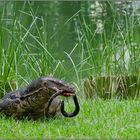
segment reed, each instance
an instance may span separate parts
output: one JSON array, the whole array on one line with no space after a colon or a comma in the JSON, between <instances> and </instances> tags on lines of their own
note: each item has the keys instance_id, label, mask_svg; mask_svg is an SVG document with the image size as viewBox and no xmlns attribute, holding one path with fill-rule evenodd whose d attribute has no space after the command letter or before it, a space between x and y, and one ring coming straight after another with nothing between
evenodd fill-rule
<instances>
[{"instance_id":1,"label":"reed","mask_svg":"<svg viewBox=\"0 0 140 140\"><path fill-rule=\"evenodd\" d=\"M30 82L37 77L44 75L50 75L50 74L75 84L79 92L83 87L84 78L92 77L96 79L99 77L110 77L114 76L119 78L119 76L126 76L126 80L129 75L133 77L139 75L139 71L140 63L139 58L140 50L138 46L140 44L138 36L139 36L138 29L139 25L137 17L132 13L130 17L127 13L119 14L115 11L114 5L110 2L108 2L108 11L114 14L107 19L103 17L100 25L102 25L102 29L99 33L99 28L96 19L89 19L89 20L80 14L82 10L77 11L70 17L58 28L54 29L54 32L50 35L48 24L45 16L40 16L37 10L31 2L21 2L23 3L16 2L4 3L4 1L1 5L0 18L0 38L0 74L1 78L0 82L1 96L7 92L15 89L21 87ZM72 21L75 29L75 33L77 36L75 44L70 48L66 47L62 49L57 46L57 43L62 40L55 40L59 35L59 33L68 27ZM96 83L104 82L100 87L102 90L104 86L113 89L113 83L102 80ZM132 81L129 77L129 81L132 85L138 81ZM12 8L8 10L10 4ZM101 94L106 94L103 90ZM19 6L21 10L17 10Z\"/></svg>"}]
</instances>

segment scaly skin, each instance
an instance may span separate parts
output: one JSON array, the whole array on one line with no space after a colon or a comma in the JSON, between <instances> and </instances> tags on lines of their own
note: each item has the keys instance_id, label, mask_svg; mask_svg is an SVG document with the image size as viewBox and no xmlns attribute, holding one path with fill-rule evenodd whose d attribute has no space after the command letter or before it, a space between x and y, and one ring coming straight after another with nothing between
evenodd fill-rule
<instances>
[{"instance_id":1,"label":"scaly skin","mask_svg":"<svg viewBox=\"0 0 140 140\"><path fill-rule=\"evenodd\" d=\"M19 118L26 117L26 116L30 117L34 119L44 116L48 117L49 116L55 116L64 112L66 113L64 110L64 105L62 110L61 108L61 105L62 101L57 97L58 95L65 96L76 96L74 88L71 86L62 81L52 77L41 77L34 81L28 86L26 88L17 90L9 93L5 95L2 99L2 101L0 104L0 112L1 112L8 116L13 116ZM74 116L78 114L79 110L79 104L78 106L78 110L72 115ZM51 100L52 101L48 103L49 100ZM68 115L63 115L66 116ZM56 93L56 97L55 95Z\"/></svg>"}]
</instances>

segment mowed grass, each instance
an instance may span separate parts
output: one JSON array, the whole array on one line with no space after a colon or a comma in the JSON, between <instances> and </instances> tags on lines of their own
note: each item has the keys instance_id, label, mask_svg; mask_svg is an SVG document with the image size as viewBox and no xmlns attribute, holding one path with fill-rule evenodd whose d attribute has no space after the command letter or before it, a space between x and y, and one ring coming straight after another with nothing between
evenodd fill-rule
<instances>
[{"instance_id":1,"label":"mowed grass","mask_svg":"<svg viewBox=\"0 0 140 140\"><path fill-rule=\"evenodd\" d=\"M80 103L81 108L80 112L76 117L72 118L67 118L63 117L52 119L46 120L46 119L34 121L33 120L27 121L29 120L21 120L21 121L10 118L8 119L1 117L0 122L0 138L6 139L9 138L38 138L36 139L49 138L53 139L56 138L76 138L80 139L85 138L102 138L106 139L113 138L120 138L122 139L127 138L131 139L136 138L140 138L140 101L129 100L123 101L112 100L104 101L100 100L96 101L81 100Z\"/></svg>"}]
</instances>

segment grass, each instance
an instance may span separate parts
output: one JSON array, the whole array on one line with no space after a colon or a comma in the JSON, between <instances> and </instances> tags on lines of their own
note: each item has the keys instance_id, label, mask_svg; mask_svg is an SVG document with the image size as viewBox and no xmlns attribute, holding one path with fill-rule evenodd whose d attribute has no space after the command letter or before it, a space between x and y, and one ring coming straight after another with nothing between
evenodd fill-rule
<instances>
[{"instance_id":1,"label":"grass","mask_svg":"<svg viewBox=\"0 0 140 140\"><path fill-rule=\"evenodd\" d=\"M72 118L67 118L61 117L56 119L32 121L32 120L28 121L26 120L18 121L14 119L10 118L11 119L1 118L0 121L1 126L0 129L0 138L6 139L9 138L35 138L39 139L48 138L52 139L57 138L92 138L99 139L97 138L112 139L118 138L121 139L128 139L140 138L140 125L139 121L140 117L140 101L128 100L123 101L111 100L106 101L98 100L94 101L86 100L81 100L80 103L81 108L80 112L76 117Z\"/></svg>"}]
</instances>

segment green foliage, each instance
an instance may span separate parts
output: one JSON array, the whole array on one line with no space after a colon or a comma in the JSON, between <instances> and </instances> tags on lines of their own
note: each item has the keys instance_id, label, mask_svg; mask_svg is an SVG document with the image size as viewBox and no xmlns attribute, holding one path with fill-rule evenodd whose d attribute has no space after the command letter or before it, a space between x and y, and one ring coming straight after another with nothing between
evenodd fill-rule
<instances>
[{"instance_id":1,"label":"green foliage","mask_svg":"<svg viewBox=\"0 0 140 140\"><path fill-rule=\"evenodd\" d=\"M137 74L139 71L139 56L140 52L139 45L139 21L136 15L136 11L132 6L132 2L127 3L123 2L104 1L82 2L81 1L61 2L54 1L54 2L25 1L17 2L8 2L0 2L0 47L0 88L2 96L4 93L19 87L23 86L34 79L39 76L51 74L59 78L76 83L81 86L83 78L91 75L95 77L109 75L122 75ZM130 6L132 8L126 8Z\"/></svg>"}]
</instances>

